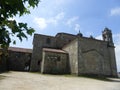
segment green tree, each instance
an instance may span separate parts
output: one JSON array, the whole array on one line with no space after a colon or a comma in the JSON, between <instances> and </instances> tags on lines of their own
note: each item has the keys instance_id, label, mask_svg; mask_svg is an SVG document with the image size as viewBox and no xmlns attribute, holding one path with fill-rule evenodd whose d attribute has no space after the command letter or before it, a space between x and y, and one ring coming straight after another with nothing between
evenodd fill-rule
<instances>
[{"instance_id":1,"label":"green tree","mask_svg":"<svg viewBox=\"0 0 120 90\"><path fill-rule=\"evenodd\" d=\"M2 48L8 48L10 43L11 43L11 42L15 44L17 42L14 40L12 41L10 37L12 35L14 37L18 37L21 42L24 39L22 38L27 38L27 35L32 35L34 33L34 29L30 27L27 26L27 23L17 22L14 20L10 20L10 18L12 18L16 16L17 15L21 16L20 17L24 15L25 14L30 14L30 7L34 7L33 8L37 6L40 0L0 0L0 44Z\"/></svg>"}]
</instances>

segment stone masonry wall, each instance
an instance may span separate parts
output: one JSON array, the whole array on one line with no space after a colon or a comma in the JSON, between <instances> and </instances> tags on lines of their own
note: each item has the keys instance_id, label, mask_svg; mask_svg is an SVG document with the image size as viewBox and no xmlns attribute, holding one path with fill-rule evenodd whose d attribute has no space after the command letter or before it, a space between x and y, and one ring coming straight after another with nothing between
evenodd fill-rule
<instances>
[{"instance_id":1,"label":"stone masonry wall","mask_svg":"<svg viewBox=\"0 0 120 90\"><path fill-rule=\"evenodd\" d=\"M117 73L116 60L114 47L108 47L109 51L110 58L111 70L111 76L118 77Z\"/></svg>"},{"instance_id":2,"label":"stone masonry wall","mask_svg":"<svg viewBox=\"0 0 120 90\"><path fill-rule=\"evenodd\" d=\"M55 48L55 38L51 36L42 35L36 34L34 35L33 46L33 51L32 58L31 62L30 71L41 71L41 67L42 57L42 48L46 47L49 48Z\"/></svg>"},{"instance_id":3,"label":"stone masonry wall","mask_svg":"<svg viewBox=\"0 0 120 90\"><path fill-rule=\"evenodd\" d=\"M62 74L69 73L68 61L68 57L67 53L63 53L49 52L43 51L43 56L41 72L43 73L54 74Z\"/></svg>"},{"instance_id":4,"label":"stone masonry wall","mask_svg":"<svg viewBox=\"0 0 120 90\"><path fill-rule=\"evenodd\" d=\"M112 76L116 77L118 75L116 75L117 73L115 57L114 49L113 47L109 47L107 42L98 40L91 38L82 37L78 37L78 39L76 39L70 43L68 45L64 46L63 50L67 51L69 53L70 67L71 73L77 74L79 75L83 75L85 74L90 75L94 74L95 75L99 75Z\"/></svg>"},{"instance_id":5,"label":"stone masonry wall","mask_svg":"<svg viewBox=\"0 0 120 90\"><path fill-rule=\"evenodd\" d=\"M59 33L55 36L56 40L56 48L60 48L60 49L65 45L69 43L75 39L76 37L76 35L69 34L63 33Z\"/></svg>"},{"instance_id":6,"label":"stone masonry wall","mask_svg":"<svg viewBox=\"0 0 120 90\"><path fill-rule=\"evenodd\" d=\"M6 71L7 69L7 61L5 57L4 59L4 57L1 53L0 56L0 73ZM0 52L1 52L1 51L0 50Z\"/></svg>"},{"instance_id":7,"label":"stone masonry wall","mask_svg":"<svg viewBox=\"0 0 120 90\"><path fill-rule=\"evenodd\" d=\"M42 55L42 48L56 48L54 49L58 48L62 48L63 46L71 41L77 37L74 35L64 33L60 33L58 34L54 37L53 36L49 36L45 35L37 34L34 35L33 46L33 52L32 56L31 65L30 71L40 71L41 69Z\"/></svg>"},{"instance_id":8,"label":"stone masonry wall","mask_svg":"<svg viewBox=\"0 0 120 90\"><path fill-rule=\"evenodd\" d=\"M22 71L29 71L30 64L31 58L32 53L18 52L13 51L9 51L9 55L7 65L9 66L7 66L9 70Z\"/></svg>"},{"instance_id":9,"label":"stone masonry wall","mask_svg":"<svg viewBox=\"0 0 120 90\"><path fill-rule=\"evenodd\" d=\"M82 56L83 57L79 58L79 62L81 62L81 60L85 60L84 61L83 63L79 63L79 73L81 73L81 69L82 67L84 70L82 73L85 74L83 73L88 74L97 74L102 75L100 74L104 75L111 76L111 67L110 56L107 42L97 40L88 38L79 38L79 47L80 45L79 50L80 51L82 52L80 53ZM81 64L85 65L81 67L80 66ZM115 61L115 60L116 59L112 60ZM112 50L111 52L113 52Z\"/></svg>"},{"instance_id":10,"label":"stone masonry wall","mask_svg":"<svg viewBox=\"0 0 120 90\"><path fill-rule=\"evenodd\" d=\"M63 46L63 50L67 51L69 54L69 60L70 70L71 74L75 74L78 75L78 43L76 38L75 40L70 43L64 47Z\"/></svg>"},{"instance_id":11,"label":"stone masonry wall","mask_svg":"<svg viewBox=\"0 0 120 90\"><path fill-rule=\"evenodd\" d=\"M108 42L94 39L95 38L88 38L75 35L68 34L64 33L58 33L55 37L43 35L36 34L34 35L33 46L33 52L32 57L31 66L30 70L33 71L41 71L41 67L42 57L44 61L46 59L41 56L47 57L45 56L49 53L44 53L42 56L42 50L43 48L62 49L68 52L69 53L69 57L70 72L73 74L81 75L82 74L94 74L101 75L112 76L116 76L116 66L115 55L114 48L110 46L108 46Z\"/></svg>"}]
</instances>

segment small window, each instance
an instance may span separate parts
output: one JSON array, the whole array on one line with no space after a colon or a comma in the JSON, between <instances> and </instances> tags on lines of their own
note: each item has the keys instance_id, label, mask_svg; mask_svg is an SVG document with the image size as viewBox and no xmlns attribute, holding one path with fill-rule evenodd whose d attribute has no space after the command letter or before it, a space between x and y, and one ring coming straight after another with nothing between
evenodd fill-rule
<instances>
[{"instance_id":1,"label":"small window","mask_svg":"<svg viewBox=\"0 0 120 90\"><path fill-rule=\"evenodd\" d=\"M40 65L40 59L38 62L38 65Z\"/></svg>"},{"instance_id":2,"label":"small window","mask_svg":"<svg viewBox=\"0 0 120 90\"><path fill-rule=\"evenodd\" d=\"M46 41L47 44L50 44L51 42L50 38L47 38Z\"/></svg>"},{"instance_id":3,"label":"small window","mask_svg":"<svg viewBox=\"0 0 120 90\"><path fill-rule=\"evenodd\" d=\"M57 61L60 61L61 59L61 57L59 55L57 58Z\"/></svg>"}]
</instances>

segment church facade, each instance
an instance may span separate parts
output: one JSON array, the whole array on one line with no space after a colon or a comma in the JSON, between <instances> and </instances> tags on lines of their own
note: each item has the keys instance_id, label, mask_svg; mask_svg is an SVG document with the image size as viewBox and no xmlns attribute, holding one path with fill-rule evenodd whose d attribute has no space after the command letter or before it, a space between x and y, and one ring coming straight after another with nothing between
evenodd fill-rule
<instances>
[{"instance_id":1,"label":"church facade","mask_svg":"<svg viewBox=\"0 0 120 90\"><path fill-rule=\"evenodd\" d=\"M85 37L80 33L79 33L76 35L74 35L66 33L59 33L55 36L49 36L45 35L37 34L34 35L33 45L33 49L31 62L30 67L30 71L38 71L42 73L62 74L66 74L85 75L99 75L108 76L117 77L116 59L115 58L114 43L113 43L111 30L110 30L107 28L106 27L102 33L103 40L98 40L92 37Z\"/></svg>"}]
</instances>

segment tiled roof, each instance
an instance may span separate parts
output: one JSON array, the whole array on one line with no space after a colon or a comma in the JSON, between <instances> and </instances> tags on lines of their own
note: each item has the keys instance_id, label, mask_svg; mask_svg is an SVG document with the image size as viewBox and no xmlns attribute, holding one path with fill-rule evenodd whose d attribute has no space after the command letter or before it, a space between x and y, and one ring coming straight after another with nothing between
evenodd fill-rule
<instances>
[{"instance_id":1,"label":"tiled roof","mask_svg":"<svg viewBox=\"0 0 120 90\"><path fill-rule=\"evenodd\" d=\"M43 48L43 51L49 52L62 53L68 53L64 51L59 49L55 49L47 48Z\"/></svg>"},{"instance_id":2,"label":"tiled roof","mask_svg":"<svg viewBox=\"0 0 120 90\"><path fill-rule=\"evenodd\" d=\"M28 53L32 53L32 49L21 48L15 47L9 47L8 50L18 52L23 52Z\"/></svg>"}]
</instances>

